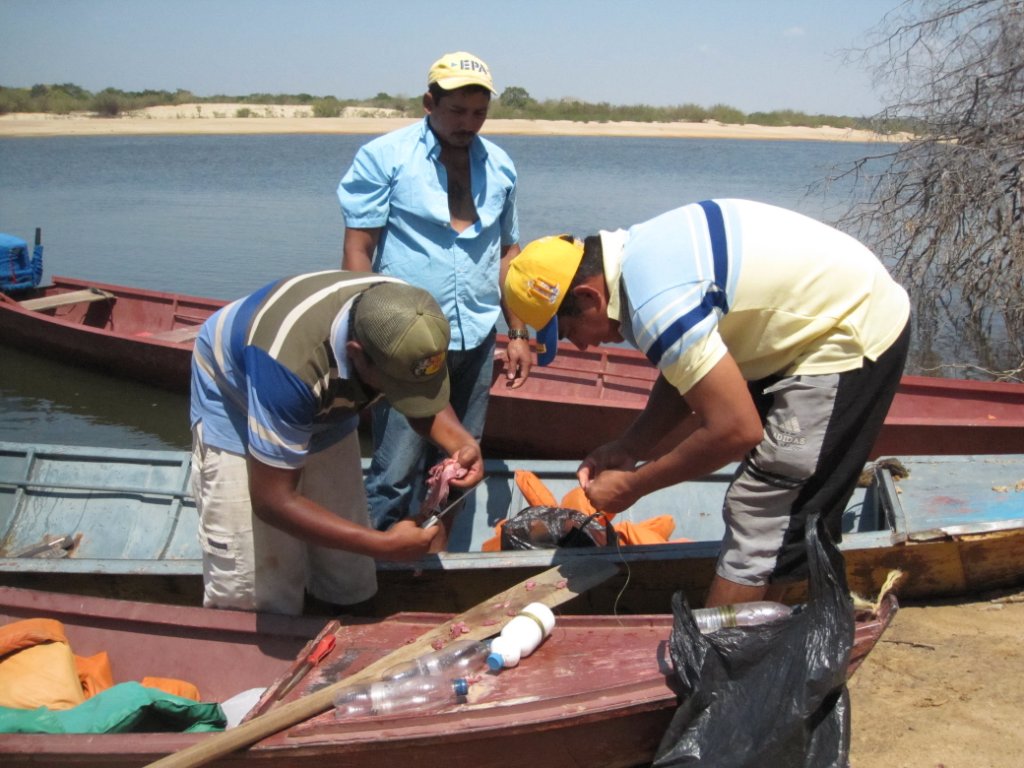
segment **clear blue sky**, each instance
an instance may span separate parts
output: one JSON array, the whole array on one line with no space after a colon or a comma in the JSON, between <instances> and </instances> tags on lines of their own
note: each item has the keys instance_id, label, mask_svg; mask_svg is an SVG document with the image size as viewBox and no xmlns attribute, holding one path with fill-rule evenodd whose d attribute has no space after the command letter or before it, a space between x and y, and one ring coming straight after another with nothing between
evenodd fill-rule
<instances>
[{"instance_id":1,"label":"clear blue sky","mask_svg":"<svg viewBox=\"0 0 1024 768\"><path fill-rule=\"evenodd\" d=\"M417 0L0 0L0 85L15 87L70 82L94 92L109 86L127 91L188 89L196 94L304 93L363 99L381 92L412 97L423 92L428 65L445 51L469 50L490 64L499 91L508 86L521 86L537 99L573 98L622 105L727 104L747 112L789 108L812 113L867 115L883 106L863 66L844 63L843 51L863 46L884 15L900 4L900 0L515 0L436 3Z\"/></svg>"}]
</instances>

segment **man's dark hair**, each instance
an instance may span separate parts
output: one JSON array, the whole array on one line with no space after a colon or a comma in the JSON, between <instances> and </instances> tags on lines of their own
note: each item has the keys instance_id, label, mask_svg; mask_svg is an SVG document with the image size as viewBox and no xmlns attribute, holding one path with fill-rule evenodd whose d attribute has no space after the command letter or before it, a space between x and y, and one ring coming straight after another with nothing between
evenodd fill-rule
<instances>
[{"instance_id":1,"label":"man's dark hair","mask_svg":"<svg viewBox=\"0 0 1024 768\"><path fill-rule=\"evenodd\" d=\"M584 245L583 256L568 290L557 312L557 316L572 317L579 315L581 311L572 292L575 287L594 275L603 274L603 251L599 235L591 235L584 238ZM573 238L568 234L561 237L571 242Z\"/></svg>"},{"instance_id":2,"label":"man's dark hair","mask_svg":"<svg viewBox=\"0 0 1024 768\"><path fill-rule=\"evenodd\" d=\"M437 83L430 83L428 86L428 91L431 95L435 105L439 104L443 97L456 91L466 90L471 93L477 92L484 93L490 98L492 94L490 90L481 85L469 85L454 89L447 90L443 88Z\"/></svg>"}]
</instances>

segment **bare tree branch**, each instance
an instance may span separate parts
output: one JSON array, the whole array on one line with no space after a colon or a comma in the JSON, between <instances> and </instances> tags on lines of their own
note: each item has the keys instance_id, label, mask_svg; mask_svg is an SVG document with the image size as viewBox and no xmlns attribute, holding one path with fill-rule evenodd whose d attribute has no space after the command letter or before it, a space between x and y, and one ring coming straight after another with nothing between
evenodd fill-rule
<instances>
[{"instance_id":1,"label":"bare tree branch","mask_svg":"<svg viewBox=\"0 0 1024 768\"><path fill-rule=\"evenodd\" d=\"M916 125L915 138L892 149L852 164L836 177L854 182L856 202L838 224L867 242L890 266L914 297L918 340L928 338L938 319L951 323L954 332L973 336L1002 367L1024 359L1024 227L1022 221L1024 146L1024 0L907 0L884 19L877 31L878 41L861 53L872 66L875 81L890 103L876 118L881 126L898 118ZM999 376L1014 379L1024 367L1024 362Z\"/></svg>"}]
</instances>

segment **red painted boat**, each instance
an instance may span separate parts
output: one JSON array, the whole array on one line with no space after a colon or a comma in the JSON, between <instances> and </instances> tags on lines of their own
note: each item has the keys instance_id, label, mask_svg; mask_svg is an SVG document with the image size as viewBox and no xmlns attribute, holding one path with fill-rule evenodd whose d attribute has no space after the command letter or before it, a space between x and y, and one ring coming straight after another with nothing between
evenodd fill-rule
<instances>
[{"instance_id":1,"label":"red painted boat","mask_svg":"<svg viewBox=\"0 0 1024 768\"><path fill-rule=\"evenodd\" d=\"M485 432L487 455L555 459L579 459L586 450L619 436L643 409L658 371L635 349L608 347L592 348L582 352L563 342L554 361L546 368L534 368L527 382L517 390L508 389L497 372ZM909 455L962 455L1019 453L1024 447L1024 385L1004 382L987 382L905 375L901 383L871 457Z\"/></svg>"},{"instance_id":2,"label":"red painted boat","mask_svg":"<svg viewBox=\"0 0 1024 768\"><path fill-rule=\"evenodd\" d=\"M199 325L225 301L145 290L54 276L52 284L19 294L17 300L0 293L0 339L6 344L187 394L191 349ZM564 342L552 366L534 368L530 378L521 389L508 389L496 362L491 402L484 434L484 447L488 456L543 459L578 459L590 449L619 435L643 408L657 372L639 352L628 348L602 347L581 352ZM1024 444L1024 385L912 376L905 376L872 455L944 455L1017 453Z\"/></svg>"},{"instance_id":3,"label":"red painted boat","mask_svg":"<svg viewBox=\"0 0 1024 768\"><path fill-rule=\"evenodd\" d=\"M518 666L472 684L468 702L432 712L338 721L331 711L304 720L245 749L221 756L210 765L329 766L337 767L414 765L418 768L546 766L631 766L649 763L677 705L666 648L673 617L661 614L624 616L560 616L551 637ZM221 702L249 688L270 686L254 712L262 714L282 681L289 677L318 631L335 633L335 649L280 704L285 707L381 659L384 655L452 619L446 614L400 613L383 620L344 620L323 625L326 619L293 618L0 588L0 624L26 618L46 617L62 621L72 652L83 657L107 650L117 683L150 675L190 680L199 686L203 700ZM219 734L132 733L95 735L0 734L0 763L9 768L32 765L139 766L196 745ZM897 610L895 598L887 597L876 613L859 613L849 671L851 675L875 645Z\"/></svg>"},{"instance_id":4,"label":"red painted boat","mask_svg":"<svg viewBox=\"0 0 1024 768\"><path fill-rule=\"evenodd\" d=\"M191 352L199 327L224 301L54 276L50 284L18 293L16 299L0 292L0 338L5 344L72 364L95 368L114 375L140 381L169 390L187 393L190 385Z\"/></svg>"}]
</instances>

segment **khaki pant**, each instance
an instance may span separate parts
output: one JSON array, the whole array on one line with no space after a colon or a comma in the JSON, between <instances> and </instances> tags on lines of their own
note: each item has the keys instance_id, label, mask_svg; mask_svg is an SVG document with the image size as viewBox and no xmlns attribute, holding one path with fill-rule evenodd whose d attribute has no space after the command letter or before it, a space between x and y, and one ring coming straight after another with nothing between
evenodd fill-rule
<instances>
[{"instance_id":1,"label":"khaki pant","mask_svg":"<svg viewBox=\"0 0 1024 768\"><path fill-rule=\"evenodd\" d=\"M201 423L193 433L192 488L200 516L199 538L203 550L204 606L297 615L302 613L305 591L324 601L341 605L359 603L372 597L376 591L375 561L367 556L311 545L259 520L251 510L246 457L203 444ZM357 433L352 433L334 446L311 455L302 472L298 491L339 517L367 526L368 520Z\"/></svg>"}]
</instances>

